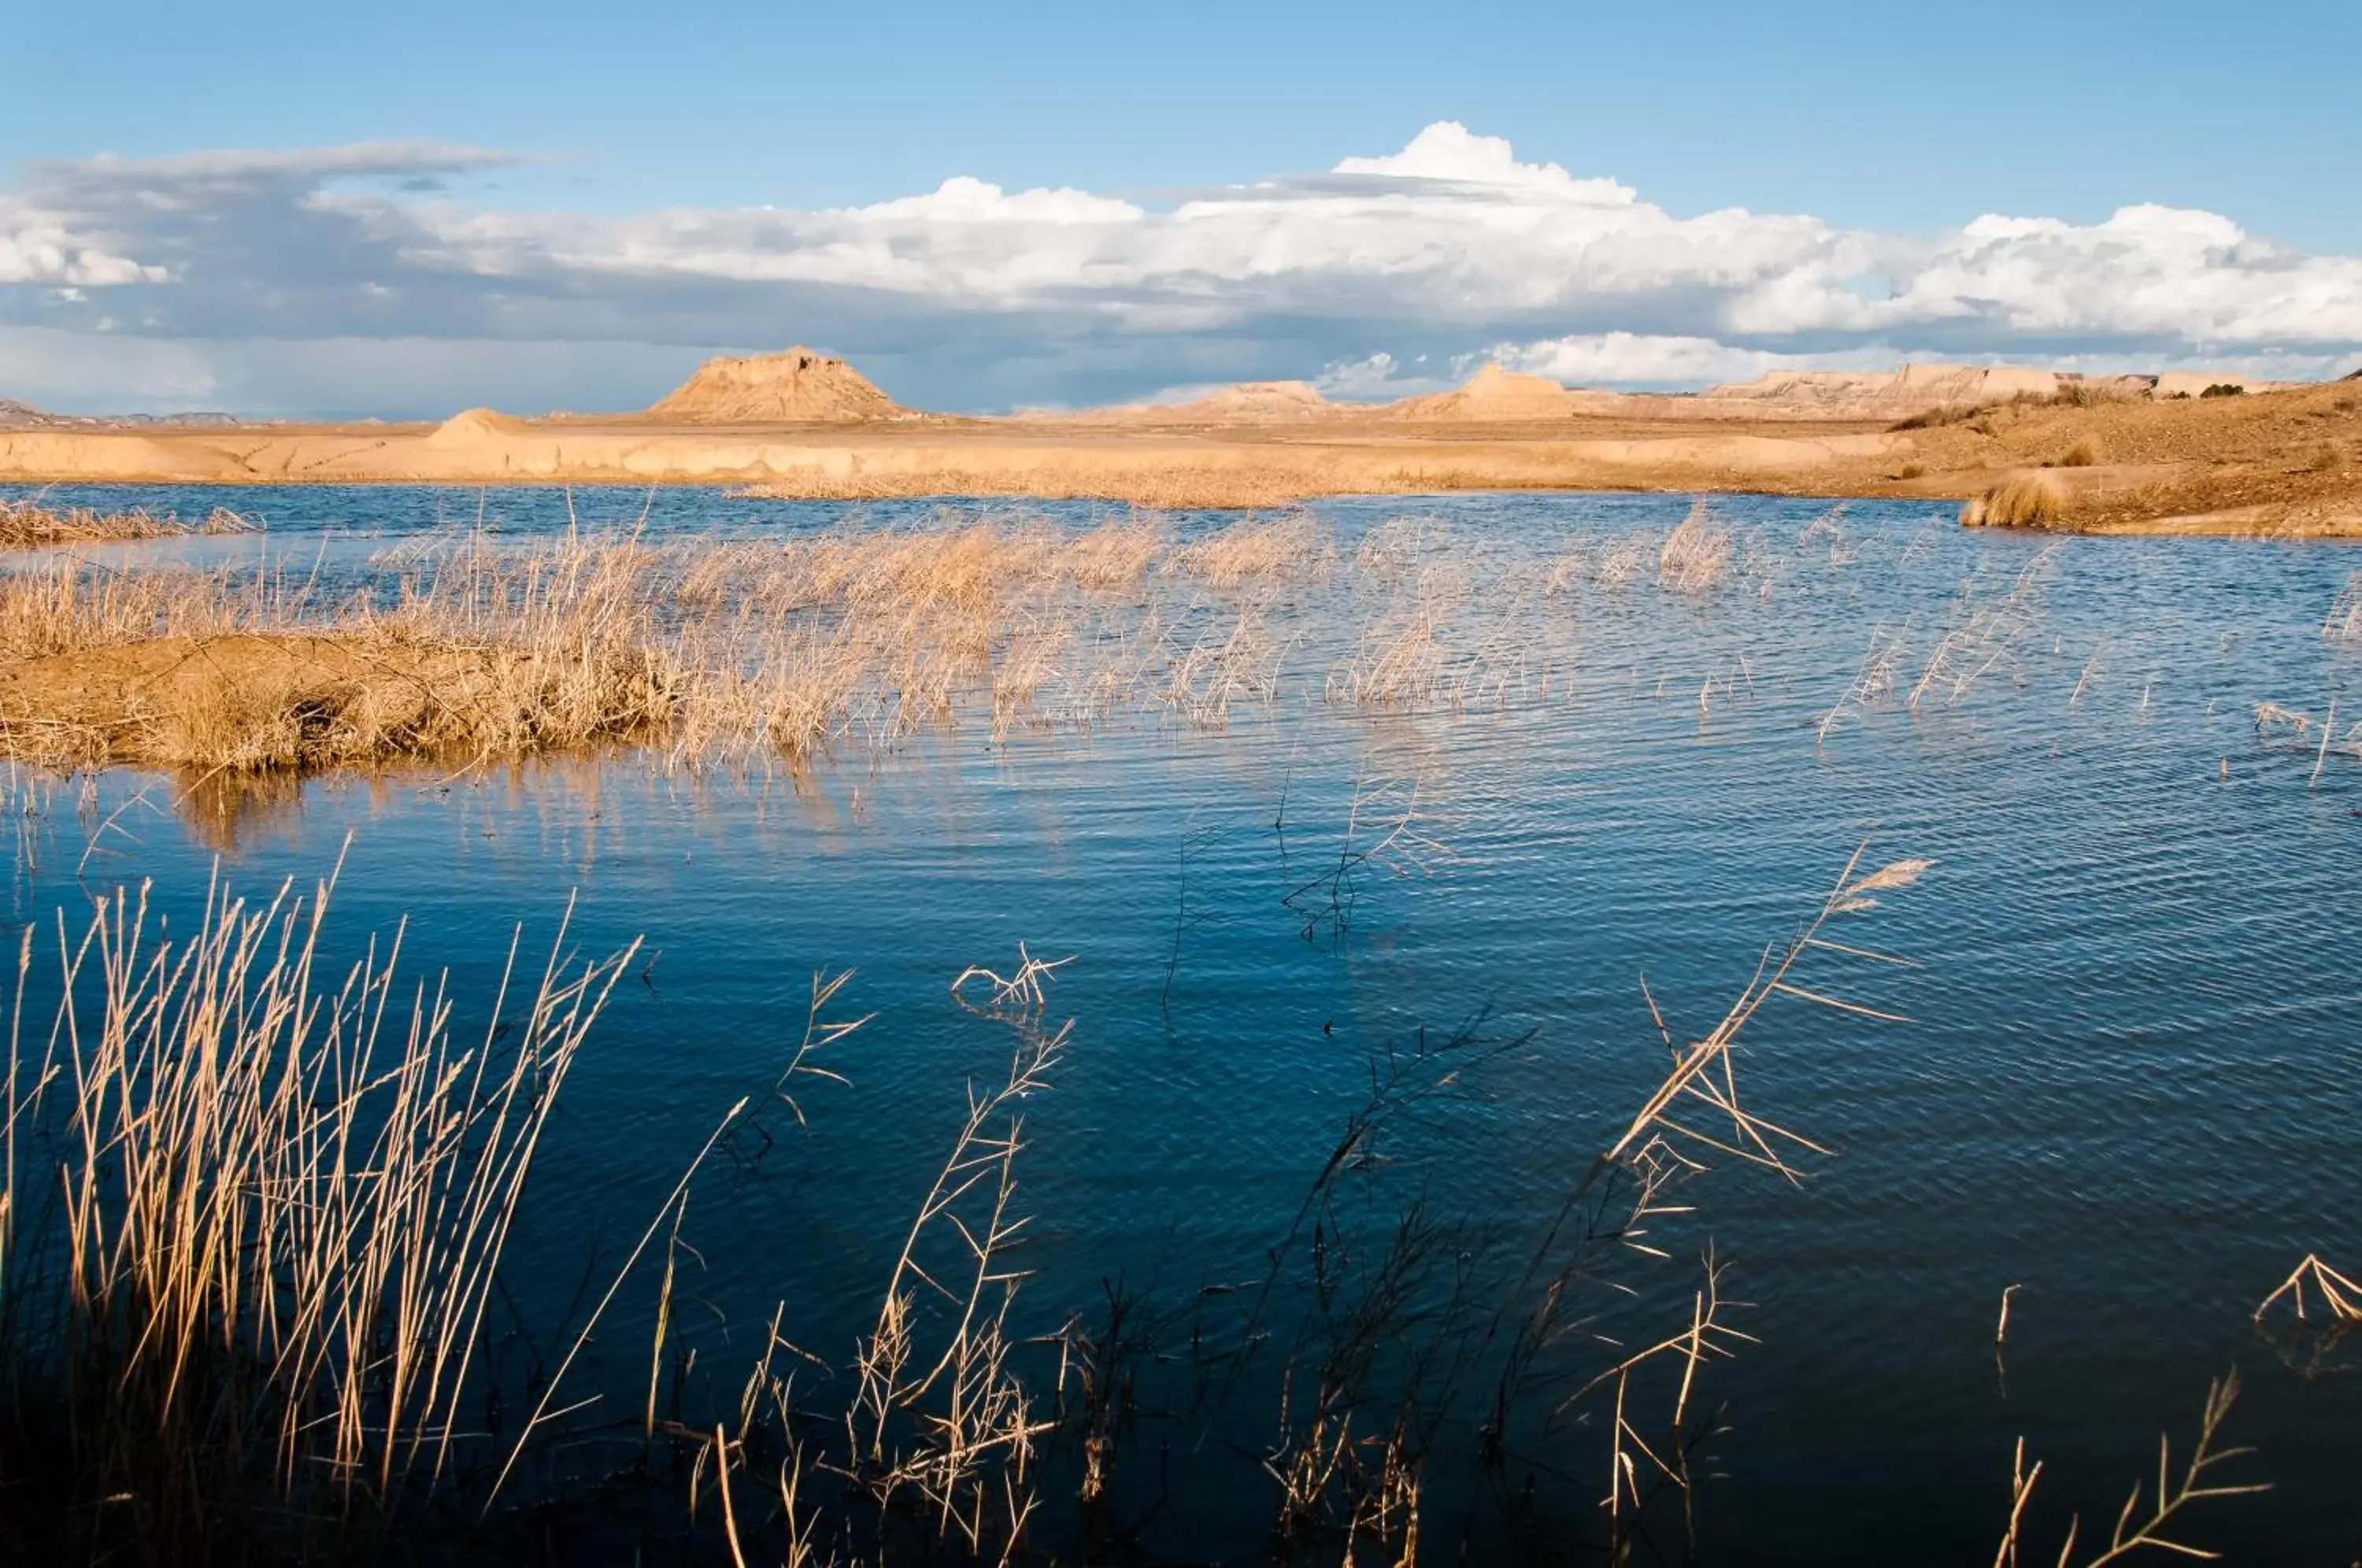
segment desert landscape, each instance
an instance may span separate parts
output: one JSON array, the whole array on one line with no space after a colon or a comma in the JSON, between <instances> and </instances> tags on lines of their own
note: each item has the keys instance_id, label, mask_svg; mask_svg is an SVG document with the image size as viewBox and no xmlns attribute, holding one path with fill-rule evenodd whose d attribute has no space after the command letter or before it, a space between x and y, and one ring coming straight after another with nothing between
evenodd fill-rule
<instances>
[{"instance_id":1,"label":"desert landscape","mask_svg":"<svg viewBox=\"0 0 2362 1568\"><path fill-rule=\"evenodd\" d=\"M2333 536L2362 535L2362 379L2307 386L2187 372L2092 379L2032 369L1915 365L1893 372L1784 372L1688 396L1584 390L1487 366L1454 391L1378 404L1333 402L1305 381L1246 383L1173 403L984 417L931 414L900 405L844 359L799 348L778 354L715 359L644 412L524 418L472 407L437 425L257 425L50 419L21 405L0 422L0 481L208 483L732 483L772 498L854 499L948 495L1104 499L1153 507L1258 508L1320 496L1475 491L1634 490L1961 500L1964 521L2077 531Z\"/></svg>"}]
</instances>

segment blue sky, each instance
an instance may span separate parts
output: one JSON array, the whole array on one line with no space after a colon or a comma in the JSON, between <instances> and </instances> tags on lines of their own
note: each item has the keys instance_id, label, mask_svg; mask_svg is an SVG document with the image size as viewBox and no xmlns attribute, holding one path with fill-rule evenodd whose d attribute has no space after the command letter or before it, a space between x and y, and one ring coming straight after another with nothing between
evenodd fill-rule
<instances>
[{"instance_id":1,"label":"blue sky","mask_svg":"<svg viewBox=\"0 0 2362 1568\"><path fill-rule=\"evenodd\" d=\"M1439 282L1450 322L1403 296L1342 314L1306 291L1247 299L1263 272L1210 262L1239 299L1185 321L1171 278L1146 286L1127 262L1122 309L1074 293L1109 251L1055 289L1018 301L932 280L770 278L768 265L687 264L708 286L692 300L670 249L659 290L616 237L504 237L506 260L449 254L454 212L635 226L668 213L859 208L930 193L960 174L1013 192L1066 187L1160 215L1208 191L1396 153L1438 121L1510 143L1517 163L1615 181L1676 221L1724 209L1809 216L1830 233L1933 243L1991 213L2091 228L2139 204L2227 217L2243 237L2318 259L2362 257L2362 6L1894 5L1141 6L418 5L348 8L238 3L32 8L11 19L0 113L0 204L14 200L20 265L7 271L9 206L0 204L0 392L71 405L233 401L259 412L428 411L482 389L514 402L633 403L703 349L810 338L900 370L912 399L974 407L1137 395L1244 372L1409 385L1492 348L1583 340L1553 363L1623 381L1607 334L1721 346L1639 355L1639 379L1674 382L1777 356L2334 359L2357 345L2334 328L2290 327L2290 310L2138 315L2017 305L1981 336L1954 304L1900 327L1698 302L1695 268L1647 291L1597 289L1570 271L1547 291L1488 273L1494 304L1471 309L1465 271ZM72 175L95 154L164 160L198 151L432 142L536 160L471 167L441 153L313 175L226 207L315 249L316 268L256 287L257 259L145 227ZM436 240L392 247L432 262L396 278L350 271L353 239L303 218L321 193L388 204L374 230L426 204ZM878 245L977 246L999 267L1079 255L951 228L920 212ZM77 244L148 269L132 279L21 260ZM2342 321L2347 279L2334 268L2292 293ZM1485 233L1429 212L1423 253ZM733 240L767 254L819 243L810 227ZM185 170L149 180L144 202L190 200ZM2249 248L2240 287L2286 264ZM141 342L84 355L61 336ZM528 302L504 282L521 266L539 279ZM2186 304L2213 283L2164 279ZM2125 286L2107 272L2081 293Z\"/></svg>"}]
</instances>

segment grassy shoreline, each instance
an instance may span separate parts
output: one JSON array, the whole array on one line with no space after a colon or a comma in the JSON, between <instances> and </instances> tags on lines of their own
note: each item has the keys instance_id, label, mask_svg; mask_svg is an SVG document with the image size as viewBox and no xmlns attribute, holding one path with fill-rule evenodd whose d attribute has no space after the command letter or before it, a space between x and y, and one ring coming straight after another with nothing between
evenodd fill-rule
<instances>
[{"instance_id":1,"label":"grassy shoreline","mask_svg":"<svg viewBox=\"0 0 2362 1568\"><path fill-rule=\"evenodd\" d=\"M728 427L604 421L454 421L445 427L298 428L0 436L0 470L15 481L204 483L731 484L767 497L856 500L942 495L1105 499L1141 505L1246 510L1326 496L1538 491L1626 491L1976 501L2014 481L2046 474L2060 491L2055 512L2022 521L2070 531L2308 537L2362 536L2362 387L2337 383L2234 397L2153 400L2088 390L1932 412L1896 423L1578 415L1493 424L1369 420L1304 425L1118 427L1027 420Z\"/></svg>"}]
</instances>

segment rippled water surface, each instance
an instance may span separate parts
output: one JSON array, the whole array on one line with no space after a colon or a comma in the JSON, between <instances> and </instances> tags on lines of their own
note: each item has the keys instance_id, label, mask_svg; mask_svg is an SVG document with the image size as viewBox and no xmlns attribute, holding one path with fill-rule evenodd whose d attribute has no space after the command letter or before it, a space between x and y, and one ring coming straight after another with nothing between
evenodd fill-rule
<instances>
[{"instance_id":1,"label":"rippled water surface","mask_svg":"<svg viewBox=\"0 0 2362 1568\"><path fill-rule=\"evenodd\" d=\"M1084 728L961 723L788 770L668 771L632 756L372 781L326 778L248 815L229 845L177 824L173 780L113 774L83 807L56 786L13 895L16 921L44 922L95 889L152 877L168 908L197 905L215 852L242 889L324 874L348 840L334 924L347 951L407 916L406 964L452 970L464 1016L481 1018L514 922L546 944L570 898L583 949L646 944L571 1081L519 1253L521 1297L563 1306L586 1273L604 1278L731 1102L767 1090L802 1031L811 974L853 967L841 1009L877 1016L831 1055L848 1083L811 1082L690 1212L691 1334L715 1361L742 1356L778 1300L795 1342L842 1364L966 1101L966 1086L1006 1066L1009 1032L955 1005L948 984L966 966L1059 956L1049 1015L1075 1020L1071 1051L1025 1113L1022 1328L1048 1336L1117 1280L1167 1303L1258 1280L1380 1061L1471 1024L1485 1041L1457 1084L1385 1130L1340 1190L1341 1250L1417 1205L1463 1252L1518 1252L1662 1076L1643 981L1679 1039L1705 1031L1866 844L1866 864L1924 856L1934 868L1831 933L1913 966L1816 953L1797 982L1905 1022L1778 998L1749 1029L1738 1066L1751 1108L1831 1151L1802 1159L1802 1186L1720 1157L1616 1277L1637 1293L1599 1331L1655 1337L1685 1327L1708 1247L1751 1342L1703 1375L1723 1427L1702 1448L1694 1515L1703 1554L1727 1561L1981 1561L2000 1534L2015 1440L2042 1460L2041 1538L2111 1518L2166 1430L2183 1446L2210 1378L2236 1365L2246 1390L2229 1430L2273 1493L2212 1505L2191 1534L2245 1561L2347 1562L2362 1531L2349 1454L2362 1395L2335 1346L2258 1331L2251 1310L2307 1252L2361 1270L2362 758L2319 744L2328 709L2362 720L2362 652L2323 629L2360 555L2331 547L2200 540L2026 539L1958 530L1947 507L1732 497L1712 502L1734 552L1708 588L1601 580L1617 541L1678 524L1686 497L1470 496L1320 502L1345 574L1373 527L1415 513L1421 561L1467 563L1476 616L1578 552L1532 614L1537 656L1452 703L1377 712L1334 699L1319 589L1284 603L1279 690L1212 722L1145 703ZM267 518L267 534L167 546L196 559L365 577L392 544L480 527L524 538L567 525L562 494L308 490L74 495L201 514L218 500ZM577 491L578 524L753 538L837 524L846 507L664 492ZM1607 1489L1603 1404L1572 1408L1529 1467L1569 1540ZM1218 1507L1158 1513L1142 1540L1152 1556L1199 1552ZM1214 1458L1235 1521L1262 1516L1256 1466ZM629 1393L646 1353L623 1335L593 1375ZM2257 729L2265 701L2309 714L2305 734ZM1329 900L1322 876L1403 827ZM869 520L931 526L927 506L870 508ZM1677 1512L1641 1548L1683 1556ZM2016 1286L2005 1355L1992 1345L1997 1304Z\"/></svg>"}]
</instances>

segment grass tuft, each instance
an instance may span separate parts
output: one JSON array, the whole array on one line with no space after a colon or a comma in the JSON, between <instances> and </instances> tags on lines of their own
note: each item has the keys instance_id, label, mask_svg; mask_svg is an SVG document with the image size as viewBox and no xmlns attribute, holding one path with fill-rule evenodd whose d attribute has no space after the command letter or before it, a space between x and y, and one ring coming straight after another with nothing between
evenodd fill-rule
<instances>
[{"instance_id":1,"label":"grass tuft","mask_svg":"<svg viewBox=\"0 0 2362 1568\"><path fill-rule=\"evenodd\" d=\"M2047 528L2058 525L2064 511L2064 493L2056 482L2042 475L2028 475L2007 480L1967 504L1960 518L1964 525Z\"/></svg>"},{"instance_id":2,"label":"grass tuft","mask_svg":"<svg viewBox=\"0 0 2362 1568\"><path fill-rule=\"evenodd\" d=\"M215 535L254 531L259 525L226 507L217 507L201 523L192 526L169 514L160 517L141 508L117 513L102 513L87 508L50 509L40 504L38 499L14 500L0 498L0 548L36 548L72 543L127 542L199 534Z\"/></svg>"}]
</instances>

